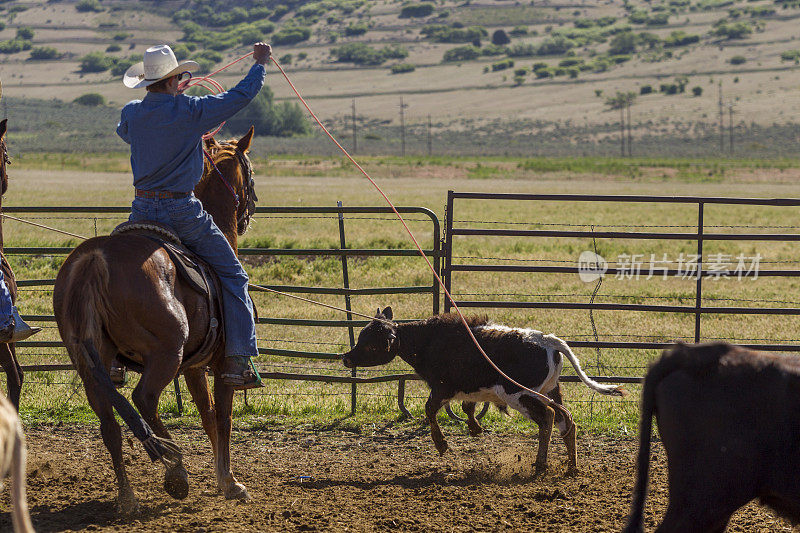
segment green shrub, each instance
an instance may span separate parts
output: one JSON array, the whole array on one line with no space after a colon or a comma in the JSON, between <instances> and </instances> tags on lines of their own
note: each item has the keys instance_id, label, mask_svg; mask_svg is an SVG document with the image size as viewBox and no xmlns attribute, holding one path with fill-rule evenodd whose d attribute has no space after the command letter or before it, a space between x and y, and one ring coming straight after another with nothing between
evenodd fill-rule
<instances>
[{"instance_id":1,"label":"green shrub","mask_svg":"<svg viewBox=\"0 0 800 533\"><path fill-rule=\"evenodd\" d=\"M499 61L492 64L491 67L492 71L498 71L508 69L514 67L514 61L511 59L504 59L506 60Z\"/></svg>"},{"instance_id":2,"label":"green shrub","mask_svg":"<svg viewBox=\"0 0 800 533\"><path fill-rule=\"evenodd\" d=\"M95 93L87 93L77 97L74 101L74 103L87 106L100 106L105 105L105 98L101 94Z\"/></svg>"},{"instance_id":3,"label":"green shrub","mask_svg":"<svg viewBox=\"0 0 800 533\"><path fill-rule=\"evenodd\" d=\"M300 60L305 60L308 56L309 55L305 52L300 52L299 54L298 52L297 58L300 62Z\"/></svg>"},{"instance_id":4,"label":"green shrub","mask_svg":"<svg viewBox=\"0 0 800 533\"><path fill-rule=\"evenodd\" d=\"M701 39L699 35L688 34L683 31L673 31L669 36L664 39L663 46L667 48L672 47L684 46L696 43Z\"/></svg>"},{"instance_id":5,"label":"green shrub","mask_svg":"<svg viewBox=\"0 0 800 533\"><path fill-rule=\"evenodd\" d=\"M574 41L565 37L556 35L556 36L546 38L540 45L537 50L537 55L543 56L546 55L561 55L572 49L576 45Z\"/></svg>"},{"instance_id":6,"label":"green shrub","mask_svg":"<svg viewBox=\"0 0 800 533\"><path fill-rule=\"evenodd\" d=\"M452 62L472 60L478 58L481 52L479 48L469 45L471 46L459 46L446 51L443 58L444 62Z\"/></svg>"},{"instance_id":7,"label":"green shrub","mask_svg":"<svg viewBox=\"0 0 800 533\"><path fill-rule=\"evenodd\" d=\"M114 52L118 52L122 50L122 47L118 44L115 43L108 46L107 47L105 51L109 53Z\"/></svg>"},{"instance_id":8,"label":"green shrub","mask_svg":"<svg viewBox=\"0 0 800 533\"><path fill-rule=\"evenodd\" d=\"M179 44L172 48L177 60L181 61L189 57L190 51L188 47L184 44Z\"/></svg>"},{"instance_id":9,"label":"green shrub","mask_svg":"<svg viewBox=\"0 0 800 533\"><path fill-rule=\"evenodd\" d=\"M16 31L16 38L22 40L29 40L33 39L34 35L34 30L29 27L19 27Z\"/></svg>"},{"instance_id":10,"label":"green shrub","mask_svg":"<svg viewBox=\"0 0 800 533\"><path fill-rule=\"evenodd\" d=\"M660 92L669 95L673 95L679 93L679 86L673 82L668 84L660 84Z\"/></svg>"},{"instance_id":11,"label":"green shrub","mask_svg":"<svg viewBox=\"0 0 800 533\"><path fill-rule=\"evenodd\" d=\"M529 29L525 26L516 26L508 33L512 36L515 37L519 37L528 35Z\"/></svg>"},{"instance_id":12,"label":"green shrub","mask_svg":"<svg viewBox=\"0 0 800 533\"><path fill-rule=\"evenodd\" d=\"M289 45L298 43L309 39L311 35L311 31L310 28L302 27L291 27L289 28L283 28L275 33L272 37L271 42L275 45Z\"/></svg>"},{"instance_id":13,"label":"green shrub","mask_svg":"<svg viewBox=\"0 0 800 533\"><path fill-rule=\"evenodd\" d=\"M401 64L396 64L391 67L391 74L399 74L411 72L415 71L415 65L407 63L399 63Z\"/></svg>"},{"instance_id":14,"label":"green shrub","mask_svg":"<svg viewBox=\"0 0 800 533\"><path fill-rule=\"evenodd\" d=\"M118 32L113 35L113 40L118 41L122 41L130 37L132 34L125 32Z\"/></svg>"},{"instance_id":15,"label":"green shrub","mask_svg":"<svg viewBox=\"0 0 800 533\"><path fill-rule=\"evenodd\" d=\"M538 48L536 45L527 43L520 43L514 45L509 48L507 52L510 57L533 57L538 55Z\"/></svg>"},{"instance_id":16,"label":"green shrub","mask_svg":"<svg viewBox=\"0 0 800 533\"><path fill-rule=\"evenodd\" d=\"M4 30L6 27L6 26L5 22L1 21L0 22L0 31Z\"/></svg>"},{"instance_id":17,"label":"green shrub","mask_svg":"<svg viewBox=\"0 0 800 533\"><path fill-rule=\"evenodd\" d=\"M747 60L745 56L740 55L736 55L736 56L731 57L729 61L732 65L740 65L746 63Z\"/></svg>"},{"instance_id":18,"label":"green shrub","mask_svg":"<svg viewBox=\"0 0 800 533\"><path fill-rule=\"evenodd\" d=\"M569 67L576 66L584 62L584 60L580 58L570 58L562 60L558 63L558 66L563 67Z\"/></svg>"},{"instance_id":19,"label":"green shrub","mask_svg":"<svg viewBox=\"0 0 800 533\"><path fill-rule=\"evenodd\" d=\"M692 92L693 96L697 97L701 96L703 92L703 88L700 86L696 86L692 88Z\"/></svg>"},{"instance_id":20,"label":"green shrub","mask_svg":"<svg viewBox=\"0 0 800 533\"><path fill-rule=\"evenodd\" d=\"M434 5L431 3L424 2L426 3L410 4L401 7L400 18L420 18L430 16L434 10Z\"/></svg>"},{"instance_id":21,"label":"green shrub","mask_svg":"<svg viewBox=\"0 0 800 533\"><path fill-rule=\"evenodd\" d=\"M646 25L651 26L663 26L668 24L669 20L669 13L659 13L654 15L647 18Z\"/></svg>"},{"instance_id":22,"label":"green shrub","mask_svg":"<svg viewBox=\"0 0 800 533\"><path fill-rule=\"evenodd\" d=\"M648 84L649 85L644 85L640 87L640 95L652 94L653 90L652 86Z\"/></svg>"},{"instance_id":23,"label":"green shrub","mask_svg":"<svg viewBox=\"0 0 800 533\"><path fill-rule=\"evenodd\" d=\"M18 39L10 39L12 40L0 41L0 53L9 54L17 53L22 51L29 50L33 47L31 41L22 40Z\"/></svg>"},{"instance_id":24,"label":"green shrub","mask_svg":"<svg viewBox=\"0 0 800 533\"><path fill-rule=\"evenodd\" d=\"M103 11L101 7L98 0L80 0L75 6L76 10L80 12L96 12Z\"/></svg>"},{"instance_id":25,"label":"green shrub","mask_svg":"<svg viewBox=\"0 0 800 533\"><path fill-rule=\"evenodd\" d=\"M358 22L360 23L351 24L345 28L345 36L356 36L365 34L369 29L368 25L364 22Z\"/></svg>"},{"instance_id":26,"label":"green shrub","mask_svg":"<svg viewBox=\"0 0 800 533\"><path fill-rule=\"evenodd\" d=\"M30 60L49 60L56 59L61 57L61 53L57 49L53 47L35 47L31 49L30 56Z\"/></svg>"},{"instance_id":27,"label":"green shrub","mask_svg":"<svg viewBox=\"0 0 800 533\"><path fill-rule=\"evenodd\" d=\"M800 60L800 49L793 50L788 50L781 53L781 61L796 61Z\"/></svg>"},{"instance_id":28,"label":"green shrub","mask_svg":"<svg viewBox=\"0 0 800 533\"><path fill-rule=\"evenodd\" d=\"M478 26L474 26L466 28L448 26L439 24L423 26L420 33L435 42L450 43L464 43L469 42L486 37L489 34L485 28Z\"/></svg>"},{"instance_id":29,"label":"green shrub","mask_svg":"<svg viewBox=\"0 0 800 533\"><path fill-rule=\"evenodd\" d=\"M748 37L753 31L752 26L747 22L741 21L730 23L721 20L720 22L716 23L712 32L713 35L727 39L742 39Z\"/></svg>"},{"instance_id":30,"label":"green shrub","mask_svg":"<svg viewBox=\"0 0 800 533\"><path fill-rule=\"evenodd\" d=\"M131 66L141 60L140 58L129 57L127 58L113 58L114 63L111 69L111 74L115 76L122 76L127 70Z\"/></svg>"},{"instance_id":31,"label":"green shrub","mask_svg":"<svg viewBox=\"0 0 800 533\"><path fill-rule=\"evenodd\" d=\"M539 69L534 71L535 76L540 79L549 78L553 77L553 72L551 68L542 68L544 69Z\"/></svg>"},{"instance_id":32,"label":"green shrub","mask_svg":"<svg viewBox=\"0 0 800 533\"><path fill-rule=\"evenodd\" d=\"M518 68L514 70L515 77L516 76L526 76L528 75L530 71L527 67L522 67L524 68Z\"/></svg>"},{"instance_id":33,"label":"green shrub","mask_svg":"<svg viewBox=\"0 0 800 533\"><path fill-rule=\"evenodd\" d=\"M286 65L290 65L292 62L293 58L293 54L290 53L282 55L279 59L279 63Z\"/></svg>"},{"instance_id":34,"label":"green shrub","mask_svg":"<svg viewBox=\"0 0 800 533\"><path fill-rule=\"evenodd\" d=\"M612 55L634 53L636 51L637 43L637 36L631 32L624 32L626 33L621 33L615 36L611 41L608 53Z\"/></svg>"},{"instance_id":35,"label":"green shrub","mask_svg":"<svg viewBox=\"0 0 800 533\"><path fill-rule=\"evenodd\" d=\"M481 48L480 52L482 56L497 56L506 54L508 51L507 47L503 46L494 45L493 43Z\"/></svg>"}]
</instances>

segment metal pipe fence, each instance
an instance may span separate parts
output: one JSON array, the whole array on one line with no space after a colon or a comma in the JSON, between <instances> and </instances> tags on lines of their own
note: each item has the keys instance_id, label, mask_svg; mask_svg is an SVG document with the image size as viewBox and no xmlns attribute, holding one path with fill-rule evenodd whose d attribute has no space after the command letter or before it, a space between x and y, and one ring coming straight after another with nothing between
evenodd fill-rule
<instances>
[{"instance_id":1,"label":"metal pipe fence","mask_svg":"<svg viewBox=\"0 0 800 533\"><path fill-rule=\"evenodd\" d=\"M256 207L256 215L279 215L283 217L298 217L304 215L326 215L336 221L339 240L339 248L239 248L239 256L339 257L341 261L342 286L328 287L289 285L262 285L267 288L291 294L342 296L346 309L350 310L350 297L363 295L394 295L399 294L429 296L431 313L438 314L440 302L439 293L440 288L431 272L429 284L419 285L351 288L348 270L348 259L360 257L387 257L414 258L419 255L416 249L370 248L348 248L346 238L345 221L358 215L395 215L390 207L343 206L340 201L336 207L321 206L297 207ZM351 412L355 413L357 397L357 385L396 381L398 385L399 409L407 414L403 401L405 381L419 379L413 374L402 374L362 377L354 370L350 375L344 376L290 372L260 372L264 379L315 381L350 384ZM355 343L355 328L366 326L368 320L355 320L348 312L346 318L341 320L321 319L304 319L280 317L260 317L255 320L257 324L293 327L346 328L351 348ZM5 213L14 214L69 215L73 216L107 214L128 216L128 207L43 207L8 206L3 209ZM426 207L397 207L398 212L404 215L420 215L416 222L425 221L432 236L430 247L423 250L438 272L441 260L441 232L438 217ZM259 349L259 354L306 360L334 361L339 359L339 353L307 350L266 347ZM73 250L73 246L35 246L31 247L6 247L6 255L67 255ZM72 364L22 364L23 370L40 372L72 370ZM61 341L24 341L16 344L21 351L38 348L64 348ZM55 279L17 280L21 289L40 289L54 286ZM53 314L26 314L23 318L38 322L56 322ZM175 390L179 408L182 404L180 388L176 381Z\"/></svg>"}]
</instances>

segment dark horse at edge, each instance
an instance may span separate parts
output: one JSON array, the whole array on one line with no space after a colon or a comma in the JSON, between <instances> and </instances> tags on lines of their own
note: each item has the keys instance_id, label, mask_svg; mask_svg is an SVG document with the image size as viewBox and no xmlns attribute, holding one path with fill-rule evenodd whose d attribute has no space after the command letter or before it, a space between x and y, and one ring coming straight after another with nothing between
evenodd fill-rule
<instances>
[{"instance_id":1,"label":"dark horse at edge","mask_svg":"<svg viewBox=\"0 0 800 533\"><path fill-rule=\"evenodd\" d=\"M220 376L225 344L219 341L209 356L199 360L190 356L200 348L212 323L211 312L204 296L195 291L177 274L175 265L160 244L143 235L125 234L91 238L80 245L69 255L59 272L54 287L54 310L60 334L83 382L88 402L100 420L102 438L111 456L118 484L118 508L123 513L135 512L139 506L128 480L123 460L121 430L115 419L109 394L103 393L91 368L87 343L94 346L106 373L118 354L141 370L141 378L132 393L132 399L139 413L160 439L172 439L158 416L158 401L163 390L181 371L198 410L214 454L217 484L227 499L250 499L246 489L233 475L230 463L230 441L233 388L224 384ZM241 140L218 143L212 139L205 141L205 147L219 170L239 197L234 197L214 168L207 163L203 177L193 191L236 251L237 237L245 232L255 207L250 161L247 156L253 133L253 128ZM165 488L172 497L183 498L188 494L188 474L180 461L166 467ZM209 367L216 378L212 400L206 374Z\"/></svg>"}]
</instances>

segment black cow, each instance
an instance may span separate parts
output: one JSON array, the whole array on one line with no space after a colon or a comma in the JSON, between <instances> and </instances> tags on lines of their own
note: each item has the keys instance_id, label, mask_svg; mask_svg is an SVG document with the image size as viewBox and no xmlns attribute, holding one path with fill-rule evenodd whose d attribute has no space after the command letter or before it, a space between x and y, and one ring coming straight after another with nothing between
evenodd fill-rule
<instances>
[{"instance_id":1,"label":"black cow","mask_svg":"<svg viewBox=\"0 0 800 533\"><path fill-rule=\"evenodd\" d=\"M725 343L690 345L681 344L665 352L646 374L642 394L638 473L633 495L632 511L625 532L641 532L650 456L651 418L655 414L668 463L669 505L658 532L724 532L731 516L739 507L756 498L779 513L795 521L800 519L800 357L757 352Z\"/></svg>"},{"instance_id":2,"label":"black cow","mask_svg":"<svg viewBox=\"0 0 800 533\"><path fill-rule=\"evenodd\" d=\"M442 455L449 449L436 419L437 412L451 400L460 400L467 416L470 435L475 436L483 432L474 415L476 402L492 402L503 410L508 405L539 425L539 446L535 465L537 474L545 471L553 422L557 423L569 455L569 471L574 473L577 469L575 425L572 421L501 376L480 353L457 315L440 315L424 320L400 324L394 323L391 307L386 307L360 332L356 346L343 355L343 364L349 368L387 364L397 355L410 365L432 390L425 406L434 445ZM548 396L558 404L563 403L558 379L562 369L562 353L569 360L584 383L598 393L621 396L626 393L618 387L601 385L589 379L581 369L578 360L563 340L531 329L519 329L490 323L485 317L472 317L467 320L471 330L485 352L504 373L524 386Z\"/></svg>"}]
</instances>

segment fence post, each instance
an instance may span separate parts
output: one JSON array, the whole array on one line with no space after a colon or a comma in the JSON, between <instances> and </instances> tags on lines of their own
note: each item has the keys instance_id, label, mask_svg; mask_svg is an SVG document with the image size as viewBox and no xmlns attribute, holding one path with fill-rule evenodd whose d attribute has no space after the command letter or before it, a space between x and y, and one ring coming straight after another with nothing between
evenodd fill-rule
<instances>
[{"instance_id":1,"label":"fence post","mask_svg":"<svg viewBox=\"0 0 800 533\"><path fill-rule=\"evenodd\" d=\"M697 241L698 239L697 250L698 259L697 268L696 295L695 310L695 343L700 341L702 298L702 275L701 275L703 263L702 259L703 249L704 214L704 204L702 201L698 203L698 224Z\"/></svg>"},{"instance_id":2,"label":"fence post","mask_svg":"<svg viewBox=\"0 0 800 533\"><path fill-rule=\"evenodd\" d=\"M340 249L344 250L346 246L343 212L340 210L338 213L338 221L340 241ZM343 287L349 290L349 280L347 259L347 255L343 253L341 254L343 277ZM356 401L357 387L356 383L351 383L351 416L356 414ZM345 305L347 320L350 321L354 319L351 313L351 303L349 294L345 294ZM350 346L351 350L355 345L355 339L353 326L351 324L348 328ZM356 368L352 368L351 374L354 378L356 375ZM342 208L342 202L337 200L337 207Z\"/></svg>"},{"instance_id":3,"label":"fence post","mask_svg":"<svg viewBox=\"0 0 800 533\"><path fill-rule=\"evenodd\" d=\"M177 407L179 415L183 416L183 404L182 400L180 387L179 382L179 378L177 375L174 379L174 383L176 398Z\"/></svg>"},{"instance_id":4,"label":"fence post","mask_svg":"<svg viewBox=\"0 0 800 533\"><path fill-rule=\"evenodd\" d=\"M448 190L447 202L445 210L445 217L444 256L445 262L443 274L443 280L447 293L450 293L451 287L452 246L453 210L453 190ZM444 298L444 304L445 312L449 312L452 304L445 293Z\"/></svg>"}]
</instances>

